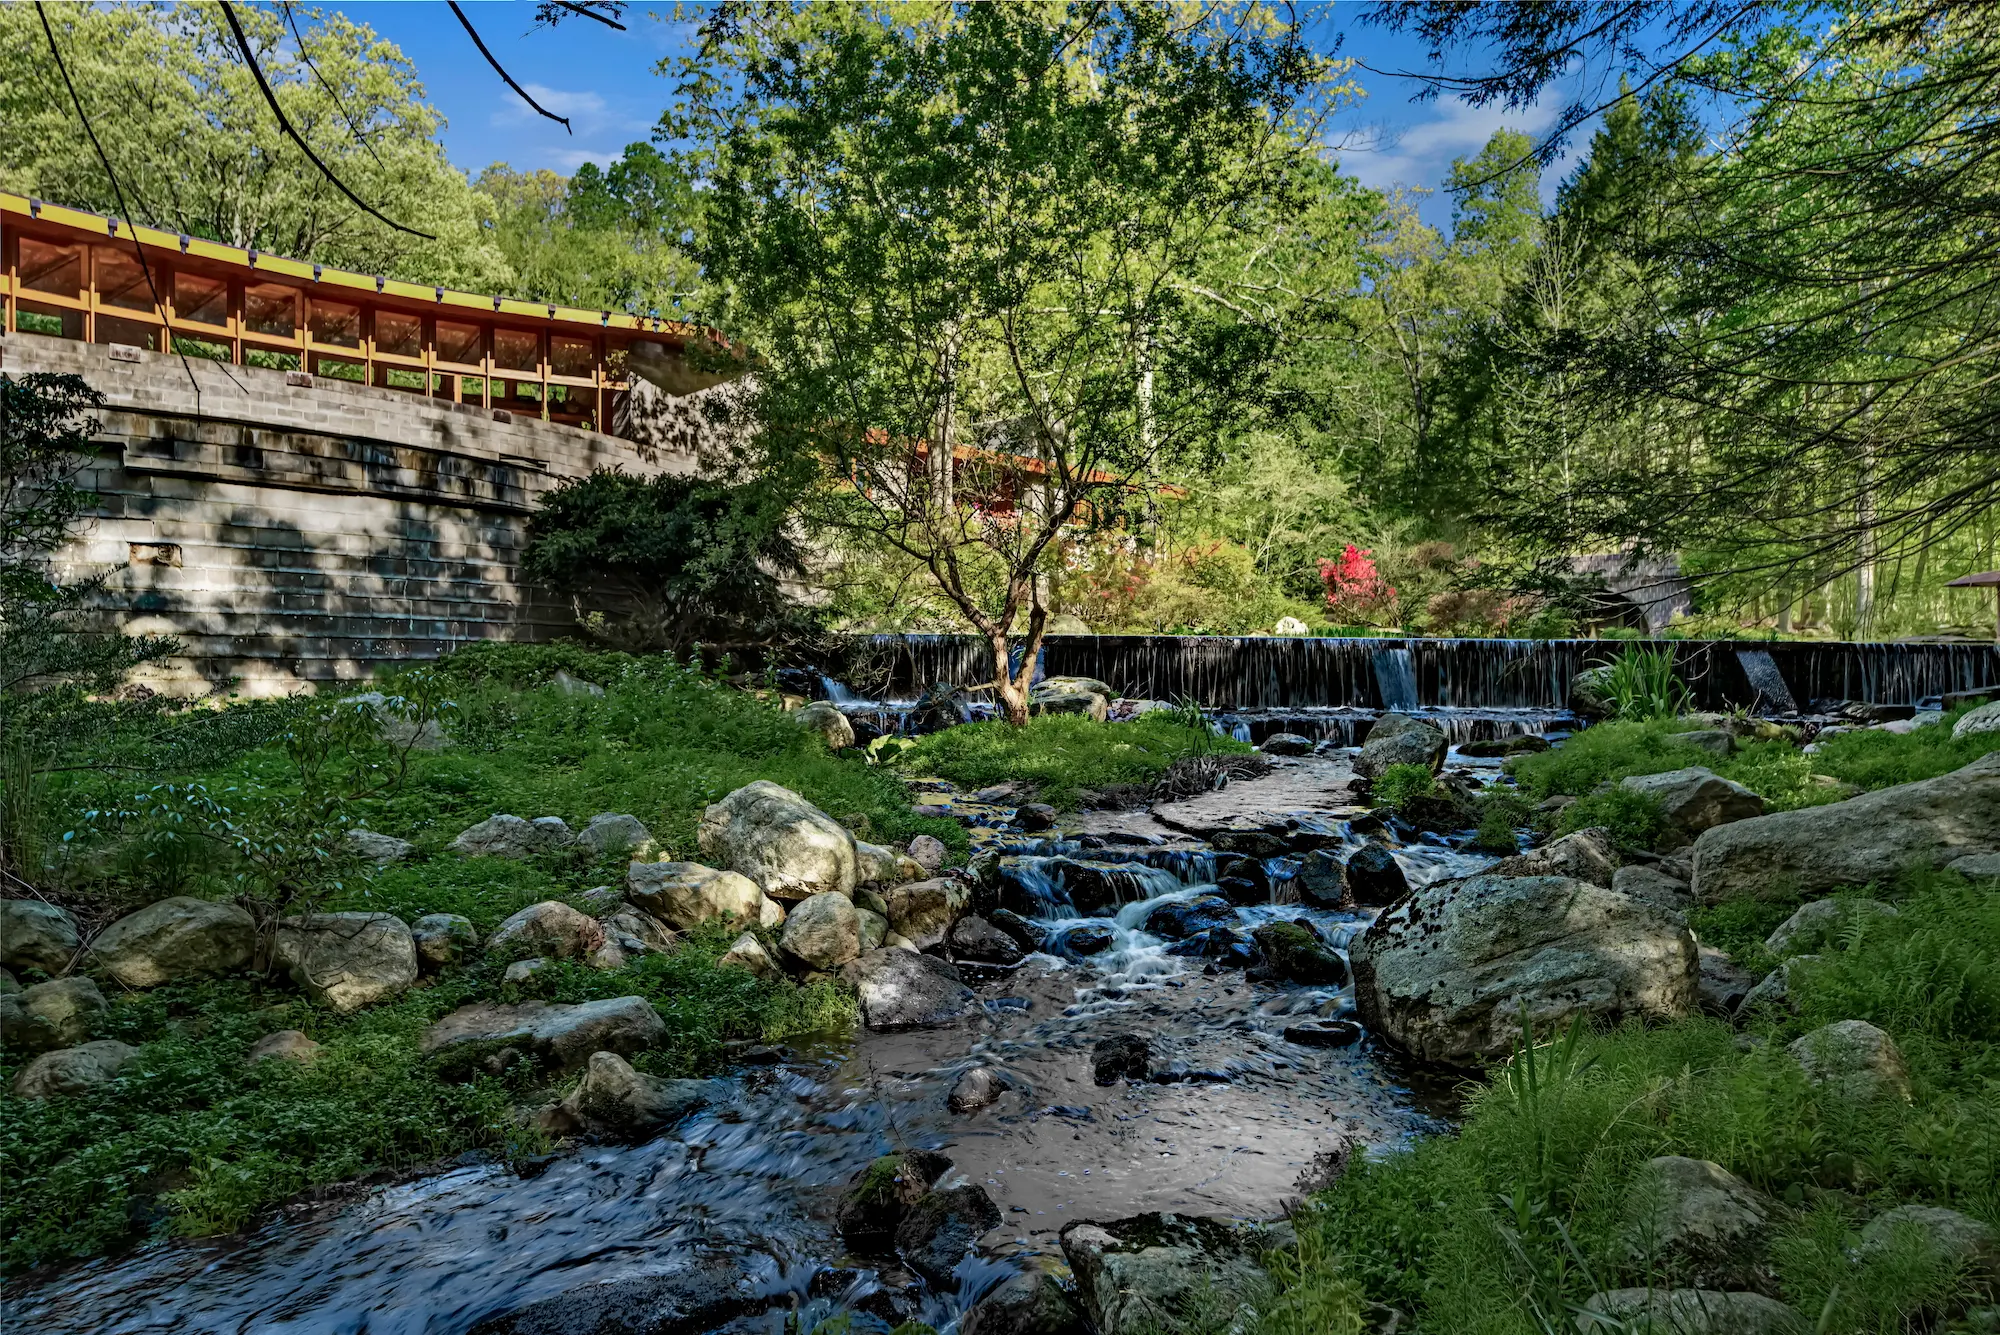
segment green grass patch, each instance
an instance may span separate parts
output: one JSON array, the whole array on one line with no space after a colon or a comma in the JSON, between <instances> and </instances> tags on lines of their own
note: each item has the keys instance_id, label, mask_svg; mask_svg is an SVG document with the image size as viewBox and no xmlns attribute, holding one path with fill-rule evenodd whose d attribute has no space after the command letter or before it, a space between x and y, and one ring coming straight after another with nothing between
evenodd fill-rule
<instances>
[{"instance_id":1,"label":"green grass patch","mask_svg":"<svg viewBox=\"0 0 2000 1335\"><path fill-rule=\"evenodd\" d=\"M1019 728L1003 722L971 724L926 735L898 754L894 765L906 774L936 776L973 789L1011 780L1032 783L1043 800L1063 809L1075 807L1080 790L1153 782L1178 757L1213 752L1248 753L1254 748L1175 719L1149 714L1127 723L1099 723L1081 715L1053 714L1036 716Z\"/></svg>"}]
</instances>

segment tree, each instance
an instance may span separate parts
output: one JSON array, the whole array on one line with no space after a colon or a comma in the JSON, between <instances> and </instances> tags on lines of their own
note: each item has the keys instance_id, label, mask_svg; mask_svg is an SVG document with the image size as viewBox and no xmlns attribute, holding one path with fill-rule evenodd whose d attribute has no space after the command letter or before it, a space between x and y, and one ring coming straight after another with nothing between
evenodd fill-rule
<instances>
[{"instance_id":1,"label":"tree","mask_svg":"<svg viewBox=\"0 0 2000 1335\"><path fill-rule=\"evenodd\" d=\"M1020 722L1048 612L1045 581L1060 533L1079 521L1108 522L1171 461L1212 449L1229 415L1264 392L1274 345L1268 328L1192 298L1180 285L1216 240L1295 188L1294 163L1312 154L1313 101L1325 69L1291 25L1260 8L1201 9L1131 3L878 10L838 5L725 4L707 12L663 133L698 146L682 158L687 176L707 182L707 215L697 254L760 351L751 445L768 460L811 459L820 473L807 510L814 524L848 541L876 544L914 560L990 647L993 683L1006 716Z\"/></svg>"}]
</instances>

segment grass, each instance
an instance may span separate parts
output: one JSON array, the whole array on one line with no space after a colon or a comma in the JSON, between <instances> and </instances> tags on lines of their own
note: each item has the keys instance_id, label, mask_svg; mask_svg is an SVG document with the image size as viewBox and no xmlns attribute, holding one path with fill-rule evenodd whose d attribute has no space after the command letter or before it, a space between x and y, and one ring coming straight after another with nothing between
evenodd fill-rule
<instances>
[{"instance_id":1,"label":"grass","mask_svg":"<svg viewBox=\"0 0 2000 1335\"><path fill-rule=\"evenodd\" d=\"M944 778L967 790L1008 781L1032 783L1042 800L1063 809L1074 808L1083 790L1152 783L1179 757L1210 752L1249 753L1253 748L1159 712L1125 723L1104 725L1079 715L1041 715L1019 728L1000 722L973 724L923 736L896 757L896 767L908 774Z\"/></svg>"}]
</instances>

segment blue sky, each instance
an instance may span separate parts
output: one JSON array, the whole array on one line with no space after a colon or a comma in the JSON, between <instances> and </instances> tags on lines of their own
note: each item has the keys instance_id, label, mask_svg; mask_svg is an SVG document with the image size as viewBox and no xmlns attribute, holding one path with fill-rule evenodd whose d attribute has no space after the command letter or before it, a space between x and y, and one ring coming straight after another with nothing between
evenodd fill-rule
<instances>
[{"instance_id":1,"label":"blue sky","mask_svg":"<svg viewBox=\"0 0 2000 1335\"><path fill-rule=\"evenodd\" d=\"M545 106L572 119L574 134L537 116L492 73L445 4L365 1L333 5L399 46L414 62L431 100L449 120L443 138L453 163L473 173L498 160L520 169L545 167L567 175L585 160L609 161L628 143L648 137L670 96L671 81L655 71L661 60L685 54L693 26L671 21L672 6L632 5L623 34L585 19L573 19L552 32L531 29L532 5L512 0L461 3L497 59ZM1331 127L1344 167L1370 186L1437 187L1454 157L1472 154L1502 125L1537 134L1551 124L1557 101L1514 114L1448 100L1413 105L1414 83L1388 73L1355 72L1367 95ZM1312 9L1313 35L1324 46L1340 39L1343 53L1381 71L1425 69L1426 56L1419 43L1359 22L1363 5L1337 2ZM1438 193L1421 205L1425 218L1440 225L1449 222L1450 201ZM1566 164L1546 178L1550 191Z\"/></svg>"}]
</instances>

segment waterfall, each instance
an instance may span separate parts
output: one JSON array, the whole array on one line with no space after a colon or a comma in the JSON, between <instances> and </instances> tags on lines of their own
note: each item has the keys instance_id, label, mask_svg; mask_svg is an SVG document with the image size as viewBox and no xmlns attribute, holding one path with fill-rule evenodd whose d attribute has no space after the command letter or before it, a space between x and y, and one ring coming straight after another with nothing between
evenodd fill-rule
<instances>
[{"instance_id":1,"label":"waterfall","mask_svg":"<svg viewBox=\"0 0 2000 1335\"><path fill-rule=\"evenodd\" d=\"M1758 698L1755 702L1774 712L1790 713L1798 711L1789 687L1769 651L1754 649L1737 649L1734 654L1751 688L1755 691Z\"/></svg>"},{"instance_id":2,"label":"waterfall","mask_svg":"<svg viewBox=\"0 0 2000 1335\"><path fill-rule=\"evenodd\" d=\"M856 702L858 698L846 685L839 681L822 674L819 678L821 688L827 701L837 704Z\"/></svg>"},{"instance_id":3,"label":"waterfall","mask_svg":"<svg viewBox=\"0 0 2000 1335\"><path fill-rule=\"evenodd\" d=\"M1420 702L1411 651L1406 647L1377 649L1371 655L1383 709L1408 712L1419 707Z\"/></svg>"}]
</instances>

